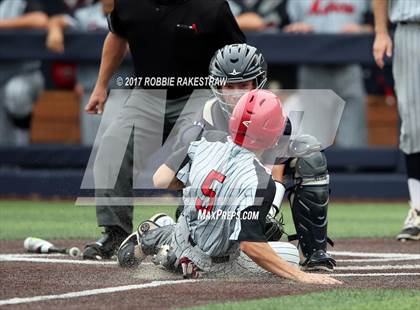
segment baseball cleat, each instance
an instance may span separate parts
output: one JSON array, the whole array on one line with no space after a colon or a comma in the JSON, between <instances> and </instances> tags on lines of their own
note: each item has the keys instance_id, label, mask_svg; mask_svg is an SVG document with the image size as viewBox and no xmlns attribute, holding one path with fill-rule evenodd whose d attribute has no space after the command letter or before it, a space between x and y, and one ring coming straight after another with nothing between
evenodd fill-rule
<instances>
[{"instance_id":1,"label":"baseball cleat","mask_svg":"<svg viewBox=\"0 0 420 310\"><path fill-rule=\"evenodd\" d=\"M133 268L138 266L143 260L147 256L142 252L141 245L141 237L137 230L124 240L118 250L117 255L117 260L120 267L127 268Z\"/></svg>"},{"instance_id":2,"label":"baseball cleat","mask_svg":"<svg viewBox=\"0 0 420 310\"><path fill-rule=\"evenodd\" d=\"M397 240L404 242L406 241L413 240L415 241L420 240L420 211L417 210L413 208L410 208L402 230L397 236Z\"/></svg>"},{"instance_id":3,"label":"baseball cleat","mask_svg":"<svg viewBox=\"0 0 420 310\"><path fill-rule=\"evenodd\" d=\"M314 252L311 256L302 263L301 264L301 269L305 271L326 271L331 272L333 271L335 266L336 266L336 261L329 254L322 250L317 250L319 251Z\"/></svg>"},{"instance_id":4,"label":"baseball cleat","mask_svg":"<svg viewBox=\"0 0 420 310\"><path fill-rule=\"evenodd\" d=\"M120 267L126 268L130 268L137 267L143 260L146 256L143 252L141 246L141 240L144 235L149 231L158 227L155 222L150 220L146 220L139 225L136 231L127 237L121 244L118 250L117 255L117 260Z\"/></svg>"},{"instance_id":5,"label":"baseball cleat","mask_svg":"<svg viewBox=\"0 0 420 310\"><path fill-rule=\"evenodd\" d=\"M117 227L106 227L104 232L102 233L102 237L100 238L94 243L86 245L84 249L82 255L83 259L94 260L111 259L122 242L127 236L128 234L123 231Z\"/></svg>"}]
</instances>

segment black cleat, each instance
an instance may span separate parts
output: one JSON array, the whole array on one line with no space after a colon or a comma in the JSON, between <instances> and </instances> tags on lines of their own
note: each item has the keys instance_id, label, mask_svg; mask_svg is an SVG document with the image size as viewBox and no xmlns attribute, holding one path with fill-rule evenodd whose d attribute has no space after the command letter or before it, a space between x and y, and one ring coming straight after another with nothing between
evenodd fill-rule
<instances>
[{"instance_id":1,"label":"black cleat","mask_svg":"<svg viewBox=\"0 0 420 310\"><path fill-rule=\"evenodd\" d=\"M159 227L156 223L150 220L146 220L139 225L136 231L127 237L121 244L118 249L117 254L117 260L120 267L127 268L133 268L138 266L146 256L143 252L141 246L141 241L143 236L149 231Z\"/></svg>"},{"instance_id":2,"label":"black cleat","mask_svg":"<svg viewBox=\"0 0 420 310\"><path fill-rule=\"evenodd\" d=\"M117 260L120 267L127 268L133 268L138 266L145 257L142 253L141 248L141 238L138 233L138 230L124 240L118 250L117 255Z\"/></svg>"},{"instance_id":3,"label":"black cleat","mask_svg":"<svg viewBox=\"0 0 420 310\"><path fill-rule=\"evenodd\" d=\"M114 226L112 227L106 227L101 238L100 238L94 243L86 245L82 255L84 259L90 260L94 260L111 259L122 242L122 241L129 235L119 228Z\"/></svg>"},{"instance_id":4,"label":"black cleat","mask_svg":"<svg viewBox=\"0 0 420 310\"><path fill-rule=\"evenodd\" d=\"M329 254L322 250L319 250L315 252L307 259L301 264L302 270L307 271L327 271L331 272L333 271L335 266L336 266L336 261Z\"/></svg>"},{"instance_id":5,"label":"black cleat","mask_svg":"<svg viewBox=\"0 0 420 310\"><path fill-rule=\"evenodd\" d=\"M409 241L409 240L413 241L417 241L420 240L420 227L409 227L402 229L402 231L398 234L397 239L402 242Z\"/></svg>"}]
</instances>

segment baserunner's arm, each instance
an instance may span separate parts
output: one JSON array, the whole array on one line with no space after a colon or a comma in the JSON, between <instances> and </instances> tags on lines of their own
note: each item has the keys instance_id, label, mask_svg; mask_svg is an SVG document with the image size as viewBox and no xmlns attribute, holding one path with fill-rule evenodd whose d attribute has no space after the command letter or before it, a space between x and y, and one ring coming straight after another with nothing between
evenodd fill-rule
<instances>
[{"instance_id":1,"label":"baserunner's arm","mask_svg":"<svg viewBox=\"0 0 420 310\"><path fill-rule=\"evenodd\" d=\"M264 269L272 273L285 278L294 280L299 282L317 284L341 284L343 283L329 276L321 274L312 274L303 272L296 267L290 264L277 255L267 242L258 242L240 241L240 249L258 265Z\"/></svg>"},{"instance_id":2,"label":"baserunner's arm","mask_svg":"<svg viewBox=\"0 0 420 310\"><path fill-rule=\"evenodd\" d=\"M176 172L175 172L165 164L162 164L158 169L153 176L153 180L154 186L157 188L170 189L181 189L185 187L185 185L180 181L176 178Z\"/></svg>"}]
</instances>

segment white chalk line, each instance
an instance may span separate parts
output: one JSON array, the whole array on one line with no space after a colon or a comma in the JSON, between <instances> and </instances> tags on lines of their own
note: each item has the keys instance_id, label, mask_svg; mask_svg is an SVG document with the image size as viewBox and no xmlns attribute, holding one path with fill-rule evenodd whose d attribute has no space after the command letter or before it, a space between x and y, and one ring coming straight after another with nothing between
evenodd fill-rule
<instances>
[{"instance_id":1,"label":"white chalk line","mask_svg":"<svg viewBox=\"0 0 420 310\"><path fill-rule=\"evenodd\" d=\"M65 257L67 256L68 258L68 255L57 253L40 254L36 253L27 253L23 254L19 253L12 253L10 254L0 254L0 257Z\"/></svg>"},{"instance_id":2,"label":"white chalk line","mask_svg":"<svg viewBox=\"0 0 420 310\"><path fill-rule=\"evenodd\" d=\"M355 273L348 273L344 274L333 274L332 277L369 277L396 276L420 276L420 273L367 273L363 274Z\"/></svg>"},{"instance_id":3,"label":"white chalk line","mask_svg":"<svg viewBox=\"0 0 420 310\"><path fill-rule=\"evenodd\" d=\"M45 258L23 257L7 256L9 257L1 256L0 257L0 261L11 262L24 262L45 263L49 263L68 264L89 265L116 265L116 262L110 261L98 261L76 260L67 259Z\"/></svg>"},{"instance_id":4,"label":"white chalk line","mask_svg":"<svg viewBox=\"0 0 420 310\"><path fill-rule=\"evenodd\" d=\"M0 256L0 261L17 262L28 262L60 264L68 264L91 265L100 265L117 266L117 262L113 261L96 261L80 260L62 259L44 258L22 257L18 257L10 256L4 257ZM351 265L349 266L339 266L334 269L337 270L387 270L410 269L420 269L420 265L387 265L365 266L355 266ZM154 263L148 262L143 262L142 265L151 265Z\"/></svg>"},{"instance_id":5,"label":"white chalk line","mask_svg":"<svg viewBox=\"0 0 420 310\"><path fill-rule=\"evenodd\" d=\"M420 254L419 256L407 257L384 258L376 258L356 259L337 259L336 261L339 263L352 263L375 262L384 262L399 261L403 261L420 260Z\"/></svg>"},{"instance_id":6,"label":"white chalk line","mask_svg":"<svg viewBox=\"0 0 420 310\"><path fill-rule=\"evenodd\" d=\"M93 261L85 260L63 259L53 259L59 257L65 257L69 255L55 253L49 254L40 254L30 253L20 254L15 253L11 254L0 254L0 261L19 262L55 263L86 265L109 265L113 266L117 264L115 261ZM348 263L360 263L365 262L369 263L411 260L420 260L420 254L394 253L370 253L362 252L340 251L331 251L330 254L337 256L362 257L365 258L345 259L337 259L337 262ZM353 266L344 266L341 268L349 268L348 271ZM152 263L143 262L144 265L151 265Z\"/></svg>"},{"instance_id":7,"label":"white chalk line","mask_svg":"<svg viewBox=\"0 0 420 310\"><path fill-rule=\"evenodd\" d=\"M53 300L60 299L64 299L77 298L98 295L103 294L114 293L132 290L157 287L167 285L187 283L191 283L196 282L201 280L169 280L167 281L154 281L149 283L143 284L122 286L88 290L51 295L45 295L22 298L15 298L0 300L0 306L5 305L11 305L37 302ZM419 276L420 273L372 273L366 274L348 273L346 274L335 274L334 277L362 277L397 276Z\"/></svg>"},{"instance_id":8,"label":"white chalk line","mask_svg":"<svg viewBox=\"0 0 420 310\"><path fill-rule=\"evenodd\" d=\"M9 255L0 255L0 261L11 262L28 262L41 263L64 264L89 265L104 265L117 266L117 262L113 261L102 261L84 260L62 259L53 258L33 257L25 257ZM154 263L148 262L144 262L143 265L150 265Z\"/></svg>"},{"instance_id":9,"label":"white chalk line","mask_svg":"<svg viewBox=\"0 0 420 310\"><path fill-rule=\"evenodd\" d=\"M0 305L18 304L57 299L75 298L130 290L161 286L166 285L193 282L192 280L176 280L174 281L155 281L150 283L90 290L53 295L36 296L25 298L15 298L4 300L0 300ZM89 261L65 259L56 259L48 257L66 256L62 254L47 254L43 255L35 254L0 254L0 261L14 261L33 262L56 263L86 264L99 265L116 265L116 261ZM356 259L340 260L345 262L355 261L359 262L364 261L370 262L377 261L409 260L420 259L420 255L399 253L374 253L352 252L330 252L338 256L371 257L371 259ZM380 266L342 266L336 267L336 270L377 270L420 269L420 265L382 265ZM348 273L334 274L333 277L364 277L419 276L420 273L414 273L402 272L400 273L367 273L363 274L357 273ZM151 265L152 263L145 262L144 265ZM384 256L386 258L377 258Z\"/></svg>"},{"instance_id":10,"label":"white chalk line","mask_svg":"<svg viewBox=\"0 0 420 310\"><path fill-rule=\"evenodd\" d=\"M343 251L330 251L327 253L337 256L360 257L368 258L387 259L402 259L400 260L409 259L420 259L420 254L400 253L383 253L365 252ZM15 253L5 254L1 253L0 257L4 256L23 257L58 257L62 256L63 257L69 255L57 253L46 254L30 253L20 254L22 253Z\"/></svg>"},{"instance_id":11,"label":"white chalk line","mask_svg":"<svg viewBox=\"0 0 420 310\"><path fill-rule=\"evenodd\" d=\"M420 256L420 254L397 253L376 253L362 252L342 251L331 251L327 252L335 256L339 256L358 257L362 257L383 258L410 258L414 257L416 258Z\"/></svg>"},{"instance_id":12,"label":"white chalk line","mask_svg":"<svg viewBox=\"0 0 420 310\"><path fill-rule=\"evenodd\" d=\"M418 269L420 272L420 265L418 264L416 265L381 265L361 266L338 266L333 269L336 270L356 270L354 271L361 270L401 270Z\"/></svg>"},{"instance_id":13,"label":"white chalk line","mask_svg":"<svg viewBox=\"0 0 420 310\"><path fill-rule=\"evenodd\" d=\"M0 306L5 305L20 304L59 299L63 299L76 298L104 294L120 292L132 290L143 289L175 284L196 282L199 280L169 280L167 281L155 281L148 283L143 284L112 287L72 292L54 295L47 295L37 296L22 298L15 298L0 300Z\"/></svg>"}]
</instances>

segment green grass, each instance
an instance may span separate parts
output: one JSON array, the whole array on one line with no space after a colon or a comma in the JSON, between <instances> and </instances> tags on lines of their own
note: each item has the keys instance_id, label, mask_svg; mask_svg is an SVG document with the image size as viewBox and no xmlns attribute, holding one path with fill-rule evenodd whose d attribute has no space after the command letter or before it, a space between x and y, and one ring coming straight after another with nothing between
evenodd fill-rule
<instances>
[{"instance_id":1,"label":"green grass","mask_svg":"<svg viewBox=\"0 0 420 310\"><path fill-rule=\"evenodd\" d=\"M199 307L189 308L191 310L214 310L218 309L229 310L244 310L251 309L255 310L262 309L281 309L306 310L311 309L334 310L392 310L417 309L420 302L420 294L418 290L396 290L374 289L339 289L335 290L301 295L290 296L238 302L233 302L222 304L212 304Z\"/></svg>"},{"instance_id":2,"label":"green grass","mask_svg":"<svg viewBox=\"0 0 420 310\"><path fill-rule=\"evenodd\" d=\"M52 239L57 238L73 239L78 238L95 238L100 234L100 229L96 227L95 207L76 207L72 202L0 201L0 240L9 240L22 239L28 236L33 236ZM407 204L331 204L329 211L329 235L333 238L366 237L393 237L400 229L408 208ZM176 207L170 206L137 206L135 210L134 224L151 217L155 213L163 212L173 216ZM294 233L289 206L283 208L287 232Z\"/></svg>"},{"instance_id":3,"label":"green grass","mask_svg":"<svg viewBox=\"0 0 420 310\"><path fill-rule=\"evenodd\" d=\"M101 229L97 227L96 220L95 207L91 206L76 206L70 202L42 202L20 201L2 201L0 204L0 240L11 240L22 239L32 235L40 238L61 239L96 238L100 235ZM171 215L175 212L175 207L142 207L135 207L134 218L134 223L139 223L157 213L163 212Z\"/></svg>"}]
</instances>

